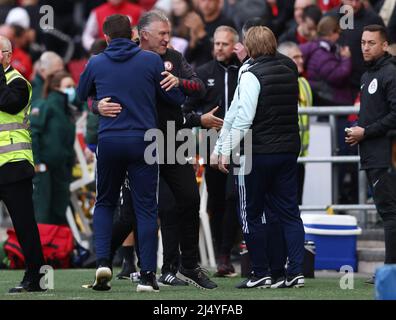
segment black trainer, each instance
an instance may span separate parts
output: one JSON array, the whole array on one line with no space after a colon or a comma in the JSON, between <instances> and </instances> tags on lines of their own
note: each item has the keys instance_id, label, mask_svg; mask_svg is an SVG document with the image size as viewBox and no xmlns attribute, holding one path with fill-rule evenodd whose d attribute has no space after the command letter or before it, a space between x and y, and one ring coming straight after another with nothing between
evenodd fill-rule
<instances>
[{"instance_id":1,"label":"black trainer","mask_svg":"<svg viewBox=\"0 0 396 320\"><path fill-rule=\"evenodd\" d=\"M283 282L276 288L290 288L294 287L296 288L300 288L304 287L305 283L304 275L302 274L296 274L298 275L288 276L286 277Z\"/></svg>"},{"instance_id":2,"label":"black trainer","mask_svg":"<svg viewBox=\"0 0 396 320\"><path fill-rule=\"evenodd\" d=\"M43 275L39 275L34 277L30 276L26 273L25 274L20 284L10 289L9 288L9 293L14 293L35 292L44 292L48 290L46 288L42 288L40 284L40 280Z\"/></svg>"},{"instance_id":3,"label":"black trainer","mask_svg":"<svg viewBox=\"0 0 396 320\"><path fill-rule=\"evenodd\" d=\"M201 289L213 289L217 288L217 284L210 280L208 276L208 271L198 266L196 268L192 269L186 269L181 266L180 266L178 275L180 279L197 287Z\"/></svg>"},{"instance_id":4,"label":"black trainer","mask_svg":"<svg viewBox=\"0 0 396 320\"><path fill-rule=\"evenodd\" d=\"M136 272L136 268L134 264L125 259L124 259L122 264L122 268L120 272L116 275L117 279L122 280L130 280L131 278L131 274Z\"/></svg>"},{"instance_id":5,"label":"black trainer","mask_svg":"<svg viewBox=\"0 0 396 320\"><path fill-rule=\"evenodd\" d=\"M161 286L187 286L188 284L188 283L178 278L174 273L170 272L166 272L160 276L158 280L158 284Z\"/></svg>"},{"instance_id":6,"label":"black trainer","mask_svg":"<svg viewBox=\"0 0 396 320\"><path fill-rule=\"evenodd\" d=\"M259 288L270 288L272 283L272 278L269 276L265 276L259 277L254 274L254 272L252 272L249 277L237 285L236 284L236 288L240 289Z\"/></svg>"},{"instance_id":7,"label":"black trainer","mask_svg":"<svg viewBox=\"0 0 396 320\"><path fill-rule=\"evenodd\" d=\"M282 284L283 286L284 280L285 282L285 278L283 275L282 277L274 278L272 278L272 281L271 288L279 288Z\"/></svg>"},{"instance_id":8,"label":"black trainer","mask_svg":"<svg viewBox=\"0 0 396 320\"><path fill-rule=\"evenodd\" d=\"M140 278L136 291L139 292L160 292L159 287L156 278L155 274L156 273L148 271L150 272L140 272Z\"/></svg>"}]
</instances>

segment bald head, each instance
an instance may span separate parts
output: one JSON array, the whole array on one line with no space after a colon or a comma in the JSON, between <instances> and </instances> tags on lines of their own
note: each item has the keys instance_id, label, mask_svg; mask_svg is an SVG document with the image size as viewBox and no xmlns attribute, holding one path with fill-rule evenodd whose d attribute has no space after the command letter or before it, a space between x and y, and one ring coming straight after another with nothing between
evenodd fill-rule
<instances>
[{"instance_id":1,"label":"bald head","mask_svg":"<svg viewBox=\"0 0 396 320\"><path fill-rule=\"evenodd\" d=\"M12 52L12 47L11 43L9 39L3 36L0 36L0 49L1 53L0 56L3 67L5 69L9 66L11 62Z\"/></svg>"},{"instance_id":2,"label":"bald head","mask_svg":"<svg viewBox=\"0 0 396 320\"><path fill-rule=\"evenodd\" d=\"M11 43L9 39L3 36L0 36L0 47L2 51L10 51L10 52L12 51L12 47Z\"/></svg>"},{"instance_id":3,"label":"bald head","mask_svg":"<svg viewBox=\"0 0 396 320\"><path fill-rule=\"evenodd\" d=\"M14 28L8 25L2 24L4 25L0 25L0 36L6 37L7 38L11 41L13 41L15 35L15 31Z\"/></svg>"},{"instance_id":4,"label":"bald head","mask_svg":"<svg viewBox=\"0 0 396 320\"><path fill-rule=\"evenodd\" d=\"M62 59L59 55L54 52L50 51L46 51L40 56L39 63L39 71L42 77L45 79L50 75L55 73L56 72L64 69L64 64Z\"/></svg>"}]
</instances>

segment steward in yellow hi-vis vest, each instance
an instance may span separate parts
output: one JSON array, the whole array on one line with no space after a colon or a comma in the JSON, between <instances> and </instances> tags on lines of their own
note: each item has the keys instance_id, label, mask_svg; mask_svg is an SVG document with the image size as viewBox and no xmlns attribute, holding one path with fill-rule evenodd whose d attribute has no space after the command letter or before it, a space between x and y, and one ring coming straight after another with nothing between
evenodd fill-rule
<instances>
[{"instance_id":1,"label":"steward in yellow hi-vis vest","mask_svg":"<svg viewBox=\"0 0 396 320\"><path fill-rule=\"evenodd\" d=\"M20 285L10 289L11 293L31 291L43 291L40 285L41 274L39 269L45 264L44 260L37 225L35 219L32 198L32 179L34 175L34 166L29 128L30 99L32 91L30 83L17 71L10 64L12 53L12 47L10 42L7 38L0 36L0 201L3 201L9 212L25 261L26 272ZM7 243L6 243L5 248L8 255Z\"/></svg>"},{"instance_id":2,"label":"steward in yellow hi-vis vest","mask_svg":"<svg viewBox=\"0 0 396 320\"><path fill-rule=\"evenodd\" d=\"M300 132L301 148L299 156L302 157L308 157L308 152L310 137L310 120L308 115L299 114L299 126ZM299 89L299 107L303 108L306 107L312 107L313 101L313 96L311 88L308 82L304 77L300 76L298 79ZM299 204L302 204L303 194L303 190L305 178L305 163L298 163L298 198Z\"/></svg>"},{"instance_id":3,"label":"steward in yellow hi-vis vest","mask_svg":"<svg viewBox=\"0 0 396 320\"><path fill-rule=\"evenodd\" d=\"M309 130L309 116L300 114L299 117L300 136L301 140L301 148L300 157L304 157L308 155L309 139L310 139ZM303 77L298 77L299 89L299 107L311 107L313 103L313 98L311 88L307 80Z\"/></svg>"},{"instance_id":4,"label":"steward in yellow hi-vis vest","mask_svg":"<svg viewBox=\"0 0 396 320\"><path fill-rule=\"evenodd\" d=\"M33 158L31 142L31 138L29 130L29 123L30 103L31 93L32 91L30 83L16 70L10 67L5 74L6 81L6 85L8 85L15 80L19 79L25 82L28 90L28 101L25 107L16 114L12 114L0 111L0 166L10 162L15 162L23 160L28 160L33 166Z\"/></svg>"}]
</instances>

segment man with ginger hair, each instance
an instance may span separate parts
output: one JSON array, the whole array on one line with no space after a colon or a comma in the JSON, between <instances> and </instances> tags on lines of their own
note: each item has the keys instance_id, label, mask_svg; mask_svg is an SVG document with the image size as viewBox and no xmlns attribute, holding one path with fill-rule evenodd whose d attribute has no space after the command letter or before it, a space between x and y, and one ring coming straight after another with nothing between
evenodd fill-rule
<instances>
[{"instance_id":1,"label":"man with ginger hair","mask_svg":"<svg viewBox=\"0 0 396 320\"><path fill-rule=\"evenodd\" d=\"M236 288L284 288L305 286L302 271L304 252L304 230L297 202L297 158L300 151L300 143L297 106L298 102L298 82L296 73L276 56L277 42L272 31L266 27L252 27L247 31L244 43L251 60L242 66L236 91L214 151L210 162L224 172L228 172L227 168L231 154L250 130L252 137L252 152L249 156L242 147L240 151L240 171L235 178L238 189L240 222L252 263L252 272L249 278L240 283ZM272 279L270 272L270 264L268 235L270 231L272 218L275 214L280 220L286 243L287 254L289 261L285 277ZM247 161L251 159L251 171L247 172Z\"/></svg>"}]
</instances>

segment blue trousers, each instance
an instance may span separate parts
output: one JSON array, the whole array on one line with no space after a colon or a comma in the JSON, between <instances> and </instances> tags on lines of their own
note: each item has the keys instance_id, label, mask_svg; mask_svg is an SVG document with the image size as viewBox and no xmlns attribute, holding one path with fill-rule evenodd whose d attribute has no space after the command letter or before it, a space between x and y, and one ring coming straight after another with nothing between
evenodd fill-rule
<instances>
[{"instance_id":1,"label":"blue trousers","mask_svg":"<svg viewBox=\"0 0 396 320\"><path fill-rule=\"evenodd\" d=\"M286 270L288 275L294 275L302 273L304 253L304 229L298 206L297 193L297 158L295 154L260 154L252 156L252 171L248 174L244 175L245 159L241 156L241 169L236 179L239 200L238 207L239 217L243 233L252 263L252 269L257 276L265 276L270 275L270 269L279 269L287 255L289 262Z\"/></svg>"},{"instance_id":2,"label":"blue trousers","mask_svg":"<svg viewBox=\"0 0 396 320\"><path fill-rule=\"evenodd\" d=\"M99 138L97 150L97 195L94 213L94 223L95 243L97 259L110 259L113 216L119 200L121 187L128 172L132 198L137 221L141 271L156 271L157 263L158 231L157 217L158 213L157 197L158 185L158 164L148 165L144 159L144 152L149 143L144 141L143 137L105 137Z\"/></svg>"}]
</instances>

